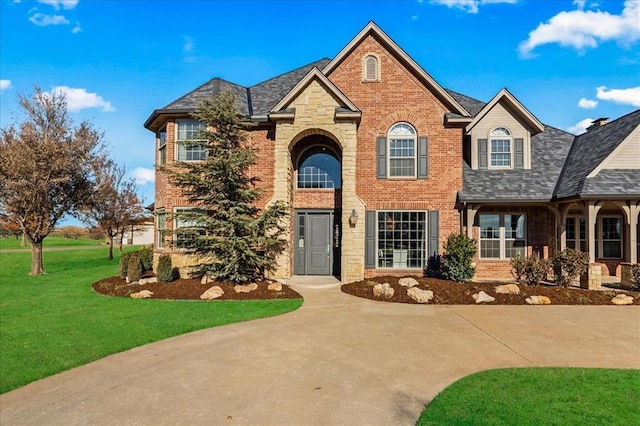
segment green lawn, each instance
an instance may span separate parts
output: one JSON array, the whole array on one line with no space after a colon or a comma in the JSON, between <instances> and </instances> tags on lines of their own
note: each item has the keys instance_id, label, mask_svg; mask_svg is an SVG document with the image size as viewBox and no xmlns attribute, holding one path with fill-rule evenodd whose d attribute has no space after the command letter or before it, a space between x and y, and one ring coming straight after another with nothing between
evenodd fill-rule
<instances>
[{"instance_id":1,"label":"green lawn","mask_svg":"<svg viewBox=\"0 0 640 426\"><path fill-rule=\"evenodd\" d=\"M52 247L61 247L84 246L93 246L104 245L104 240L97 241L89 238L70 239L66 239L62 237L53 236L49 236L44 239L43 244L43 248ZM27 247L21 247L21 238L16 239L15 237L11 236L7 237L0 237L0 250L15 249L31 249L27 242Z\"/></svg>"},{"instance_id":2,"label":"green lawn","mask_svg":"<svg viewBox=\"0 0 640 426\"><path fill-rule=\"evenodd\" d=\"M427 406L419 420L417 425L633 425L640 425L640 370L591 369L577 368L520 368L485 371L464 378L447 388Z\"/></svg>"},{"instance_id":3,"label":"green lawn","mask_svg":"<svg viewBox=\"0 0 640 426\"><path fill-rule=\"evenodd\" d=\"M29 277L30 253L0 253L0 394L34 381L112 354L144 344L195 330L281 314L297 309L301 304L302 300L252 301L248 302L226 301L199 302L187 301L139 300L103 296L92 292L91 284L99 279L117 274L117 260L106 260L107 249L57 251L44 252L45 276Z\"/></svg>"}]
</instances>

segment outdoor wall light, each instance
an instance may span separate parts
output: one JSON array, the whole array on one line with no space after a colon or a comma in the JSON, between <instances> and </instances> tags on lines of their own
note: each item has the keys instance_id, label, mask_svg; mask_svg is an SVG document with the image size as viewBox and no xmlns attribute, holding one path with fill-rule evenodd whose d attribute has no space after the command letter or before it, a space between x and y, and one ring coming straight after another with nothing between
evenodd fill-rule
<instances>
[{"instance_id":1,"label":"outdoor wall light","mask_svg":"<svg viewBox=\"0 0 640 426\"><path fill-rule=\"evenodd\" d=\"M358 215L355 209L353 209L349 217L349 224L352 228L356 226L358 218Z\"/></svg>"}]
</instances>

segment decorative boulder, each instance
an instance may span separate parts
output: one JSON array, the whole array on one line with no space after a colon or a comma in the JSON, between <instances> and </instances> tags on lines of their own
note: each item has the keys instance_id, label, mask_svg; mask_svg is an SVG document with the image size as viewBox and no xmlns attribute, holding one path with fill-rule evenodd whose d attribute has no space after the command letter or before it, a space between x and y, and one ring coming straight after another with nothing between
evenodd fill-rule
<instances>
[{"instance_id":1,"label":"decorative boulder","mask_svg":"<svg viewBox=\"0 0 640 426\"><path fill-rule=\"evenodd\" d=\"M483 291L480 291L479 293L472 295L476 303L476 304L481 303L486 303L495 301L495 298L489 295Z\"/></svg>"},{"instance_id":2,"label":"decorative boulder","mask_svg":"<svg viewBox=\"0 0 640 426\"><path fill-rule=\"evenodd\" d=\"M633 304L633 297L625 294L619 294L613 298L611 302L614 304L619 305L628 305Z\"/></svg>"},{"instance_id":3,"label":"decorative boulder","mask_svg":"<svg viewBox=\"0 0 640 426\"><path fill-rule=\"evenodd\" d=\"M201 295L200 294L200 299L205 300L210 300L218 298L225 294L222 288L218 286L213 286L208 289Z\"/></svg>"},{"instance_id":4,"label":"decorative boulder","mask_svg":"<svg viewBox=\"0 0 640 426\"><path fill-rule=\"evenodd\" d=\"M255 283L249 283L251 284L241 285L236 285L235 284L234 289L236 293L248 293L257 289L258 285Z\"/></svg>"},{"instance_id":5,"label":"decorative boulder","mask_svg":"<svg viewBox=\"0 0 640 426\"><path fill-rule=\"evenodd\" d=\"M140 299L145 298L149 298L153 296L153 292L152 292L148 290L142 290L142 291L135 293L133 293L129 296L132 298Z\"/></svg>"},{"instance_id":6,"label":"decorative boulder","mask_svg":"<svg viewBox=\"0 0 640 426\"><path fill-rule=\"evenodd\" d=\"M411 277L403 277L405 278L401 278L398 280L398 284L403 287L412 288L418 285L420 285L419 284L416 279L415 279Z\"/></svg>"},{"instance_id":7,"label":"decorative boulder","mask_svg":"<svg viewBox=\"0 0 640 426\"><path fill-rule=\"evenodd\" d=\"M206 275L203 275L201 279L201 283L202 285L206 285L211 283L215 281L215 278L214 278L209 275L205 274Z\"/></svg>"},{"instance_id":8,"label":"decorative boulder","mask_svg":"<svg viewBox=\"0 0 640 426\"><path fill-rule=\"evenodd\" d=\"M395 290L391 287L389 283L387 283L381 284L379 283L375 285L373 289L373 293L374 297L379 298L383 298L388 299L392 298L395 292Z\"/></svg>"},{"instance_id":9,"label":"decorative boulder","mask_svg":"<svg viewBox=\"0 0 640 426\"><path fill-rule=\"evenodd\" d=\"M434 296L433 291L429 290L423 290L416 287L412 287L407 290L407 294L410 298L419 303L428 303Z\"/></svg>"},{"instance_id":10,"label":"decorative boulder","mask_svg":"<svg viewBox=\"0 0 640 426\"><path fill-rule=\"evenodd\" d=\"M506 284L506 285L502 285L498 286L495 287L495 292L498 294L520 294L520 290L517 284Z\"/></svg>"},{"instance_id":11,"label":"decorative boulder","mask_svg":"<svg viewBox=\"0 0 640 426\"><path fill-rule=\"evenodd\" d=\"M534 305L544 305L551 304L551 300L546 296L531 296L527 298L526 297L525 301L527 304Z\"/></svg>"},{"instance_id":12,"label":"decorative boulder","mask_svg":"<svg viewBox=\"0 0 640 426\"><path fill-rule=\"evenodd\" d=\"M140 285L157 283L157 278L155 277L151 277L147 278L143 278L138 281L139 286Z\"/></svg>"},{"instance_id":13,"label":"decorative boulder","mask_svg":"<svg viewBox=\"0 0 640 426\"><path fill-rule=\"evenodd\" d=\"M282 284L278 282L272 282L274 283L270 283L267 288L271 291L278 291L276 292L282 291Z\"/></svg>"}]
</instances>

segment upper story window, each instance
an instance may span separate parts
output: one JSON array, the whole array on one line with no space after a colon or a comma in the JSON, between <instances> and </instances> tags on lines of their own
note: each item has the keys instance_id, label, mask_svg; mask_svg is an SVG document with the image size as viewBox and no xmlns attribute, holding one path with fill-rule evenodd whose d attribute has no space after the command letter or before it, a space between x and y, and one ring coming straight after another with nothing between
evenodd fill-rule
<instances>
[{"instance_id":1,"label":"upper story window","mask_svg":"<svg viewBox=\"0 0 640 426\"><path fill-rule=\"evenodd\" d=\"M176 152L176 159L179 161L198 161L206 159L206 146L200 135L206 128L204 124L200 122L191 120L191 121L177 121Z\"/></svg>"},{"instance_id":2,"label":"upper story window","mask_svg":"<svg viewBox=\"0 0 640 426\"><path fill-rule=\"evenodd\" d=\"M511 168L512 137L510 131L503 127L498 127L491 132L490 139L490 167L495 168Z\"/></svg>"},{"instance_id":3,"label":"upper story window","mask_svg":"<svg viewBox=\"0 0 640 426\"><path fill-rule=\"evenodd\" d=\"M341 188L341 165L339 160L332 150L323 146L317 146L307 149L301 156L298 165L298 180L297 187L307 189L315 188L324 189L337 189Z\"/></svg>"},{"instance_id":4,"label":"upper story window","mask_svg":"<svg viewBox=\"0 0 640 426\"><path fill-rule=\"evenodd\" d=\"M369 55L364 58L363 71L364 81L379 81L379 65L378 58L373 55Z\"/></svg>"},{"instance_id":5,"label":"upper story window","mask_svg":"<svg viewBox=\"0 0 640 426\"><path fill-rule=\"evenodd\" d=\"M407 123L397 123L388 131L388 163L389 177L416 177L416 132L414 128Z\"/></svg>"},{"instance_id":6,"label":"upper story window","mask_svg":"<svg viewBox=\"0 0 640 426\"><path fill-rule=\"evenodd\" d=\"M167 136L166 127L159 131L157 136L158 140L158 159L157 161L159 165L164 165L166 162L166 146Z\"/></svg>"}]
</instances>

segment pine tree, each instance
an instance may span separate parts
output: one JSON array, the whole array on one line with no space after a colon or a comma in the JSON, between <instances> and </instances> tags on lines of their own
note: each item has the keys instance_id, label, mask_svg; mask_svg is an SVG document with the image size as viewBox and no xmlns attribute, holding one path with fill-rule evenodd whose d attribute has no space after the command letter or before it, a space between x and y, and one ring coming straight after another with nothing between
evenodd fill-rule
<instances>
[{"instance_id":1,"label":"pine tree","mask_svg":"<svg viewBox=\"0 0 640 426\"><path fill-rule=\"evenodd\" d=\"M241 282L253 281L274 269L277 256L285 249L284 224L289 209L282 203L277 202L263 209L256 207L263 191L257 187L258 179L249 175L249 169L257 160L256 152L247 144L242 123L235 105L235 96L227 91L213 98L202 101L193 117L206 125L206 130L198 137L206 147L207 155L203 162L179 162L163 168L172 183L182 189L184 193L197 208L175 214L182 224L190 224L174 231L179 248L198 257L200 262L195 271L196 275L209 274L219 279Z\"/></svg>"}]
</instances>

